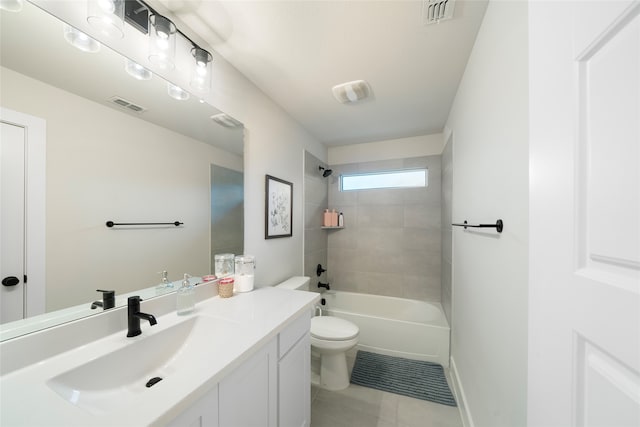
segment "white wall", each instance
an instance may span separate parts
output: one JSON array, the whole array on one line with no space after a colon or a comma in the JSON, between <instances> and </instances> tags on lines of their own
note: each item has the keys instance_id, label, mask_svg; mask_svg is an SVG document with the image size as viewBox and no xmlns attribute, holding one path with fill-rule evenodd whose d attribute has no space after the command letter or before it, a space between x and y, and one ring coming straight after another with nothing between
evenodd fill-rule
<instances>
[{"instance_id":1,"label":"white wall","mask_svg":"<svg viewBox=\"0 0 640 427\"><path fill-rule=\"evenodd\" d=\"M1 68L2 106L45 119L47 123L46 182L46 311L99 299L96 289L113 289L120 294L151 285L159 280L158 271L166 269L171 280L178 280L184 272L199 275L209 273L210 185L210 164L214 163L231 169L242 170L243 165L240 157L27 77L5 68ZM115 230L105 227L106 220L137 222L163 222L179 220L186 224L181 228Z\"/></svg>"},{"instance_id":2,"label":"white wall","mask_svg":"<svg viewBox=\"0 0 640 427\"><path fill-rule=\"evenodd\" d=\"M438 133L404 138L341 146L331 146L328 150L328 165L334 165L367 162L385 160L436 155L441 155L444 145L443 133Z\"/></svg>"},{"instance_id":3,"label":"white wall","mask_svg":"<svg viewBox=\"0 0 640 427\"><path fill-rule=\"evenodd\" d=\"M465 398L463 402L473 426L521 426L526 424L527 355L528 229L528 98L527 2L519 1L492 1L489 5L452 108L447 125L453 134L453 182L454 188L452 206L454 221L494 222L499 218L504 219L505 231L499 235L494 231L466 232L461 228L454 228L453 277L452 366Z\"/></svg>"}]
</instances>

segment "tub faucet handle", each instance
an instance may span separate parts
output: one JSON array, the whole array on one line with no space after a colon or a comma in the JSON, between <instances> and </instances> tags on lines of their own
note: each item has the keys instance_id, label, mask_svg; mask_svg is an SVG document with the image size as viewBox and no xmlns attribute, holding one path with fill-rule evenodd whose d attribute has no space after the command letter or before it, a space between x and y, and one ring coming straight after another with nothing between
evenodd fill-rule
<instances>
[{"instance_id":1,"label":"tub faucet handle","mask_svg":"<svg viewBox=\"0 0 640 427\"><path fill-rule=\"evenodd\" d=\"M326 271L327 270L323 268L321 264L318 264L317 266L316 273L318 277L320 277L322 273Z\"/></svg>"}]
</instances>

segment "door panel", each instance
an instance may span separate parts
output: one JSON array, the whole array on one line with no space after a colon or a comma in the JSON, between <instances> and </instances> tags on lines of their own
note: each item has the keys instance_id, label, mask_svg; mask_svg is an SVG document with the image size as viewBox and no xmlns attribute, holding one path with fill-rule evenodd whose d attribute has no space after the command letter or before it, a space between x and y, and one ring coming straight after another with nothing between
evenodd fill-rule
<instances>
[{"instance_id":1,"label":"door panel","mask_svg":"<svg viewBox=\"0 0 640 427\"><path fill-rule=\"evenodd\" d=\"M636 13L634 18L619 21L593 41L595 46L580 59L578 80L580 113L578 126L580 130L579 145L581 151L578 167L585 180L581 180L577 196L581 198L580 209L580 256L579 265L583 270L581 275L615 286L619 286L638 293L638 271L640 267L640 212L640 148L640 109L638 105L640 89L640 18Z\"/></svg>"},{"instance_id":2,"label":"door panel","mask_svg":"<svg viewBox=\"0 0 640 427\"><path fill-rule=\"evenodd\" d=\"M528 422L529 426L640 426L640 1L619 1L532 2L530 8L530 74L531 160L530 251L530 295Z\"/></svg>"},{"instance_id":3,"label":"door panel","mask_svg":"<svg viewBox=\"0 0 640 427\"><path fill-rule=\"evenodd\" d=\"M574 45L574 55L576 66L577 144L576 172L578 177L574 195L578 207L575 213L577 269L571 281L574 291L575 311L571 320L575 338L573 366L574 374L574 411L572 418L577 425L592 426L632 426L640 424L640 379L638 305L640 289L640 7L627 8L609 21L602 31L594 33L590 16L577 5L574 10L574 37L590 35L581 41L588 47Z\"/></svg>"}]
</instances>

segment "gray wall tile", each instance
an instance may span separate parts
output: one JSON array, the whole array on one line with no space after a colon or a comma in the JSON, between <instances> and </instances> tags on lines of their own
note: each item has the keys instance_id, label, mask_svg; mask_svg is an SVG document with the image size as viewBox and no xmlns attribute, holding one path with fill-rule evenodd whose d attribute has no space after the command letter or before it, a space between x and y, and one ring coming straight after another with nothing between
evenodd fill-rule
<instances>
[{"instance_id":1,"label":"gray wall tile","mask_svg":"<svg viewBox=\"0 0 640 427\"><path fill-rule=\"evenodd\" d=\"M441 179L442 183L441 188L442 195L441 208L441 250L442 258L441 265L442 269L441 276L441 300L446 317L451 323L452 299L452 223L452 202L453 180L453 145L452 140L450 138L443 151L442 155L441 170Z\"/></svg>"},{"instance_id":2,"label":"gray wall tile","mask_svg":"<svg viewBox=\"0 0 640 427\"><path fill-rule=\"evenodd\" d=\"M332 166L335 176L328 186L328 206L344 213L345 217L345 229L330 231L328 237L328 275L333 289L423 300L441 301L441 241L442 237L441 176L441 156L425 156L413 158ZM346 172L368 172L384 170L396 170L426 166L429 170L429 186L422 189L393 189L339 192L339 175Z\"/></svg>"}]
</instances>

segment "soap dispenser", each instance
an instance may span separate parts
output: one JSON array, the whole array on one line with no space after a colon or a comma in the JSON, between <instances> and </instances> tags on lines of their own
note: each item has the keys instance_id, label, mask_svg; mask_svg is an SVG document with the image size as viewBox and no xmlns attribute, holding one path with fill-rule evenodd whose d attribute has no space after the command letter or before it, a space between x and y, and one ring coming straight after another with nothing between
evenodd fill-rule
<instances>
[{"instance_id":1,"label":"soap dispenser","mask_svg":"<svg viewBox=\"0 0 640 427\"><path fill-rule=\"evenodd\" d=\"M194 310L195 306L195 292L194 287L189 281L190 275L185 273L184 275L184 279L180 288L179 287L176 293L177 297L177 314L180 315L187 314Z\"/></svg>"},{"instance_id":2,"label":"soap dispenser","mask_svg":"<svg viewBox=\"0 0 640 427\"><path fill-rule=\"evenodd\" d=\"M166 270L161 271L163 272L158 272L158 274L161 274L161 283L156 286L156 290L160 290L168 288L173 288L173 283L169 281L167 277L168 273Z\"/></svg>"}]
</instances>

